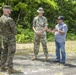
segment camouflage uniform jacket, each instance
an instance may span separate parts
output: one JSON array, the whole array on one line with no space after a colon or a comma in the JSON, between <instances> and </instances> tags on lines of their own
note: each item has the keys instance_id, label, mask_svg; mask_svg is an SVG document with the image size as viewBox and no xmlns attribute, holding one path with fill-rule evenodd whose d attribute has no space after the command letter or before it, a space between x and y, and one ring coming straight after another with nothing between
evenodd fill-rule
<instances>
[{"instance_id":1,"label":"camouflage uniform jacket","mask_svg":"<svg viewBox=\"0 0 76 75\"><path fill-rule=\"evenodd\" d=\"M41 31L42 30L47 26L48 26L47 20L44 16L40 17L38 17L38 16L34 18L33 22L33 26L37 31ZM46 31L42 33L42 34L46 33Z\"/></svg>"},{"instance_id":2,"label":"camouflage uniform jacket","mask_svg":"<svg viewBox=\"0 0 76 75\"><path fill-rule=\"evenodd\" d=\"M0 28L3 36L7 37L11 37L15 35L16 33L16 28L15 23L12 18L5 15L2 15L0 19Z\"/></svg>"}]
</instances>

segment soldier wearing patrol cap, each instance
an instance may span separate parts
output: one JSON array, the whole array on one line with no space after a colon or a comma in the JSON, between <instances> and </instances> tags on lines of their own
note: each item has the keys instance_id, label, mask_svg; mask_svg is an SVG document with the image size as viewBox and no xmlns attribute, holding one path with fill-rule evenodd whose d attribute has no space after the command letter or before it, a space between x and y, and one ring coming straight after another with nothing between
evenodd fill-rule
<instances>
[{"instance_id":1,"label":"soldier wearing patrol cap","mask_svg":"<svg viewBox=\"0 0 76 75\"><path fill-rule=\"evenodd\" d=\"M37 56L39 51L40 41L42 44L45 57L45 60L49 59L48 58L48 54L47 45L46 32L48 24L47 21L46 17L43 16L44 11L42 7L41 7L36 11L38 12L38 16L35 17L33 21L33 25L34 35L34 51L35 57L31 60L37 60Z\"/></svg>"},{"instance_id":2,"label":"soldier wearing patrol cap","mask_svg":"<svg viewBox=\"0 0 76 75\"><path fill-rule=\"evenodd\" d=\"M2 71L6 70L5 64L7 61L7 69L8 73L12 73L17 72L17 71L13 69L13 60L16 49L16 41L15 37L16 33L16 26L14 20L10 17L9 17L11 13L11 6L9 5L5 5L3 8L3 14L0 19L0 28L2 32L3 39L3 43L4 49L2 50L1 59L1 69Z\"/></svg>"}]
</instances>

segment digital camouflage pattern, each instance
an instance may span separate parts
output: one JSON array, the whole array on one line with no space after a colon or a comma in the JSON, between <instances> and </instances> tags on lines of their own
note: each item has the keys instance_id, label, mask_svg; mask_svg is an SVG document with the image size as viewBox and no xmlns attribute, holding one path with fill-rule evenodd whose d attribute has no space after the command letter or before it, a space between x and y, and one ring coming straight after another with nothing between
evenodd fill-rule
<instances>
[{"instance_id":1,"label":"digital camouflage pattern","mask_svg":"<svg viewBox=\"0 0 76 75\"><path fill-rule=\"evenodd\" d=\"M46 43L47 45L46 32L47 31L43 32L41 35L37 35L35 32L34 39L34 51L35 55L37 55L39 51L40 41L42 43L43 49L45 56L47 56L48 52L47 47ZM44 16L40 17L38 17L38 16L34 18L33 22L33 26L37 31L41 31L42 30L47 26L48 26L47 20Z\"/></svg>"},{"instance_id":2,"label":"digital camouflage pattern","mask_svg":"<svg viewBox=\"0 0 76 75\"><path fill-rule=\"evenodd\" d=\"M0 34L0 60L1 58L1 53L3 48L2 47L2 43L3 41L1 31Z\"/></svg>"},{"instance_id":3,"label":"digital camouflage pattern","mask_svg":"<svg viewBox=\"0 0 76 75\"><path fill-rule=\"evenodd\" d=\"M13 68L13 60L16 49L16 38L15 40L16 28L15 23L12 18L9 17L5 15L3 15L2 17L1 15L0 22L0 28L2 33L3 39L3 43L4 49L2 50L1 59L1 66L5 66L6 61L7 63L8 68Z\"/></svg>"}]
</instances>

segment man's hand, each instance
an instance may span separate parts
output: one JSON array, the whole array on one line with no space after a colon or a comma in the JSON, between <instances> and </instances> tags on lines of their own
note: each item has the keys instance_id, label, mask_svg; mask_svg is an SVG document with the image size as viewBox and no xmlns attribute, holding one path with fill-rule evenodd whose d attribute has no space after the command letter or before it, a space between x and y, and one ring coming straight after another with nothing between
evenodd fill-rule
<instances>
[{"instance_id":1,"label":"man's hand","mask_svg":"<svg viewBox=\"0 0 76 75\"><path fill-rule=\"evenodd\" d=\"M54 29L55 33L56 32L60 31L58 29Z\"/></svg>"},{"instance_id":2,"label":"man's hand","mask_svg":"<svg viewBox=\"0 0 76 75\"><path fill-rule=\"evenodd\" d=\"M34 32L38 35L41 35L43 33L40 31L36 31Z\"/></svg>"},{"instance_id":3,"label":"man's hand","mask_svg":"<svg viewBox=\"0 0 76 75\"><path fill-rule=\"evenodd\" d=\"M55 30L47 29L47 31L52 33L53 35L55 32Z\"/></svg>"},{"instance_id":4,"label":"man's hand","mask_svg":"<svg viewBox=\"0 0 76 75\"><path fill-rule=\"evenodd\" d=\"M62 34L64 34L66 33L62 30L54 29L56 33L57 32L58 32Z\"/></svg>"},{"instance_id":5,"label":"man's hand","mask_svg":"<svg viewBox=\"0 0 76 75\"><path fill-rule=\"evenodd\" d=\"M52 30L47 28L47 32L52 32Z\"/></svg>"},{"instance_id":6,"label":"man's hand","mask_svg":"<svg viewBox=\"0 0 76 75\"><path fill-rule=\"evenodd\" d=\"M41 35L42 33L42 31L38 31L33 27L34 32L38 35Z\"/></svg>"}]
</instances>

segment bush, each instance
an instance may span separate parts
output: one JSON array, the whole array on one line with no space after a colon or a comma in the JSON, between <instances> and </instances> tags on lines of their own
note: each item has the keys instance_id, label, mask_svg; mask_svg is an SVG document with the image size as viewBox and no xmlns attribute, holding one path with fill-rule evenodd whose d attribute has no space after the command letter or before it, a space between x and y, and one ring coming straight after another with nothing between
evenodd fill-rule
<instances>
[{"instance_id":1,"label":"bush","mask_svg":"<svg viewBox=\"0 0 76 75\"><path fill-rule=\"evenodd\" d=\"M17 43L22 43L33 42L34 40L34 34L33 30L26 29L25 32L26 33L18 34L16 36ZM67 36L66 40L71 40L72 41L76 40L76 35L72 33L68 33ZM50 33L47 33L47 40L50 41L54 41L54 35Z\"/></svg>"},{"instance_id":2,"label":"bush","mask_svg":"<svg viewBox=\"0 0 76 75\"><path fill-rule=\"evenodd\" d=\"M17 34L16 37L17 42L20 43L33 42L33 37L34 39L33 34L34 36L33 32L34 31L28 31L27 33L25 29L25 35L24 33L20 34Z\"/></svg>"},{"instance_id":3,"label":"bush","mask_svg":"<svg viewBox=\"0 0 76 75\"><path fill-rule=\"evenodd\" d=\"M28 28L28 29L23 28L25 29L23 29L22 25L18 25L17 28L17 32L16 39L18 43L22 43L33 42L34 40L34 31L33 30ZM67 36L67 40L76 40L76 35L73 33L68 33ZM53 34L48 32L47 35L47 40L50 41L54 41L54 35Z\"/></svg>"},{"instance_id":4,"label":"bush","mask_svg":"<svg viewBox=\"0 0 76 75\"><path fill-rule=\"evenodd\" d=\"M67 40L71 40L72 41L76 40L76 35L73 33L68 33L67 36Z\"/></svg>"},{"instance_id":5,"label":"bush","mask_svg":"<svg viewBox=\"0 0 76 75\"><path fill-rule=\"evenodd\" d=\"M50 33L47 33L47 40L50 41L54 41L54 34Z\"/></svg>"},{"instance_id":6,"label":"bush","mask_svg":"<svg viewBox=\"0 0 76 75\"><path fill-rule=\"evenodd\" d=\"M18 25L17 30L17 32L16 39L18 43L24 43L29 42L33 42L34 37L34 33L33 30L27 29L22 29L20 25Z\"/></svg>"}]
</instances>

